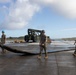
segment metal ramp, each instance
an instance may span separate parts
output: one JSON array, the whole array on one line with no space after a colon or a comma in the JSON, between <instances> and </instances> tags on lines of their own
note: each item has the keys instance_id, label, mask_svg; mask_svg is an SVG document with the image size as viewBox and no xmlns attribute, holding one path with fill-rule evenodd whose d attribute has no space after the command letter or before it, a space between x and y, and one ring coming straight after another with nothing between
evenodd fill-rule
<instances>
[{"instance_id":1,"label":"metal ramp","mask_svg":"<svg viewBox=\"0 0 76 75\"><path fill-rule=\"evenodd\" d=\"M35 55L39 53L32 53L22 50L18 50L5 45L0 45L0 47L12 52L17 53L27 54L30 55Z\"/></svg>"},{"instance_id":2,"label":"metal ramp","mask_svg":"<svg viewBox=\"0 0 76 75\"><path fill-rule=\"evenodd\" d=\"M37 49L39 49L38 45L30 45L22 46L22 48L19 44L19 46L15 46L5 45L0 45L0 47L5 49L11 52L18 53L20 53L30 55L38 55L39 54L39 50ZM69 51L74 50L74 47L70 48L64 47L50 47L50 44L47 49L47 52L50 53L60 52L65 51ZM44 52L43 51L43 53L44 53Z\"/></svg>"}]
</instances>

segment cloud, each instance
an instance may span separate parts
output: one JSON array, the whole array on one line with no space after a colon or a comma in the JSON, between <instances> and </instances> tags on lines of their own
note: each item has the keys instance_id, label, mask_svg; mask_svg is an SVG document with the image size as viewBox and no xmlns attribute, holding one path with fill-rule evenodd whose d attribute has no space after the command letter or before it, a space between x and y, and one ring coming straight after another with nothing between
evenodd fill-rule
<instances>
[{"instance_id":1,"label":"cloud","mask_svg":"<svg viewBox=\"0 0 76 75\"><path fill-rule=\"evenodd\" d=\"M53 0L29 0L32 2L36 3L40 5L50 5L55 1Z\"/></svg>"},{"instance_id":2,"label":"cloud","mask_svg":"<svg viewBox=\"0 0 76 75\"><path fill-rule=\"evenodd\" d=\"M68 29L63 29L59 31L76 31L76 28L66 28Z\"/></svg>"},{"instance_id":3,"label":"cloud","mask_svg":"<svg viewBox=\"0 0 76 75\"><path fill-rule=\"evenodd\" d=\"M1 2L4 3L10 2L10 5L8 9L6 6L3 7L7 9L6 12L7 10L6 14L7 13L3 24L2 24L0 28L3 29L21 29L24 28L29 22L31 18L32 20L33 15L37 12L39 12L40 8L41 10L43 5L44 7L47 6L50 8L50 7L56 12L57 12L62 15L66 17L71 19L75 19L76 17L76 0L0 0L0 4Z\"/></svg>"},{"instance_id":4,"label":"cloud","mask_svg":"<svg viewBox=\"0 0 76 75\"><path fill-rule=\"evenodd\" d=\"M36 12L39 11L39 7L35 4L30 3L28 0L17 0L15 4L12 3L9 9L9 15L8 13L6 20L5 18L5 22L6 23L2 24L1 29L4 29L2 28L7 29L21 29L25 27L28 23L29 21Z\"/></svg>"},{"instance_id":5,"label":"cloud","mask_svg":"<svg viewBox=\"0 0 76 75\"><path fill-rule=\"evenodd\" d=\"M58 11L58 12L66 17L70 18L70 19L74 18L72 19L76 18L76 0L56 0L52 3L54 4L52 5L55 10Z\"/></svg>"},{"instance_id":6,"label":"cloud","mask_svg":"<svg viewBox=\"0 0 76 75\"><path fill-rule=\"evenodd\" d=\"M13 0L0 0L0 3L4 3L11 2Z\"/></svg>"},{"instance_id":7,"label":"cloud","mask_svg":"<svg viewBox=\"0 0 76 75\"><path fill-rule=\"evenodd\" d=\"M41 5L42 5L46 6L44 5L51 7L52 7L52 9L56 12L57 12L65 17L72 19L75 19L76 17L76 0L32 0L33 1ZM30 0L30 1L31 1L31 0Z\"/></svg>"}]
</instances>

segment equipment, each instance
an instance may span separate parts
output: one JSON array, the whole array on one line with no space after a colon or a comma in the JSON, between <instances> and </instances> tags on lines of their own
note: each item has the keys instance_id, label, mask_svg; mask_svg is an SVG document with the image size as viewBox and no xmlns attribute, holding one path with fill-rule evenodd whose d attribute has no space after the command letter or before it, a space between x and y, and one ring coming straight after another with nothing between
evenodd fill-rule
<instances>
[{"instance_id":1,"label":"equipment","mask_svg":"<svg viewBox=\"0 0 76 75\"><path fill-rule=\"evenodd\" d=\"M24 36L24 40L27 42L37 42L38 40L39 35L41 34L42 30L30 29L28 29L28 35L26 35Z\"/></svg>"},{"instance_id":2,"label":"equipment","mask_svg":"<svg viewBox=\"0 0 76 75\"><path fill-rule=\"evenodd\" d=\"M28 31L28 35L26 35L24 36L24 40L27 42L35 42L39 41L39 38L41 33L45 33L45 31L43 30L29 29L28 29L27 33ZM49 43L51 43L51 40L49 36L46 37L46 42Z\"/></svg>"}]
</instances>

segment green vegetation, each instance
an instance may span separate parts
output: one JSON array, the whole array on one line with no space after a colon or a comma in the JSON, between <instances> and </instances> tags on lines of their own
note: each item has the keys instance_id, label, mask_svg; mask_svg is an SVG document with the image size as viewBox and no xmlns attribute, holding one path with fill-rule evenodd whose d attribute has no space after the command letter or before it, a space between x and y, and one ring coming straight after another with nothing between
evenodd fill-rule
<instances>
[{"instance_id":1,"label":"green vegetation","mask_svg":"<svg viewBox=\"0 0 76 75\"><path fill-rule=\"evenodd\" d=\"M19 36L21 37L9 37L6 39L24 39L24 36Z\"/></svg>"},{"instance_id":2,"label":"green vegetation","mask_svg":"<svg viewBox=\"0 0 76 75\"><path fill-rule=\"evenodd\" d=\"M62 40L64 40L67 41L65 40L72 41L76 40L76 37L71 37L73 38L62 38Z\"/></svg>"},{"instance_id":3,"label":"green vegetation","mask_svg":"<svg viewBox=\"0 0 76 75\"><path fill-rule=\"evenodd\" d=\"M24 40L24 36L19 36L21 37L7 37L7 40L13 40L17 39L20 40ZM0 39L1 39L1 38L0 37Z\"/></svg>"},{"instance_id":4,"label":"green vegetation","mask_svg":"<svg viewBox=\"0 0 76 75\"><path fill-rule=\"evenodd\" d=\"M24 36L19 36L21 37L7 37L7 40L13 40L17 39L20 40L24 40ZM61 40L65 40L66 42L66 40L71 41L76 40L76 37L71 37L73 38L61 38ZM39 41L39 36L37 38ZM50 38L48 35L47 38L49 37ZM0 39L1 39L1 38L0 37Z\"/></svg>"}]
</instances>

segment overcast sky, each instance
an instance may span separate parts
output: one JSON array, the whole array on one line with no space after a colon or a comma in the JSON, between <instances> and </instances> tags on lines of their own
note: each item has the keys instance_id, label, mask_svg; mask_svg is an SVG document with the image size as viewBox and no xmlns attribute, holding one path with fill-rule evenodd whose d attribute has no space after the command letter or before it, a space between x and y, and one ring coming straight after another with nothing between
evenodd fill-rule
<instances>
[{"instance_id":1,"label":"overcast sky","mask_svg":"<svg viewBox=\"0 0 76 75\"><path fill-rule=\"evenodd\" d=\"M42 30L45 30L46 34L47 35L51 37L52 38L56 38L71 37L76 37L76 32L75 34L76 30L76 0L0 0L0 33L3 29L5 32L7 37L11 36L15 37L16 36L23 36L27 34L27 29L30 28ZM1 32L0 34L1 36Z\"/></svg>"}]
</instances>

